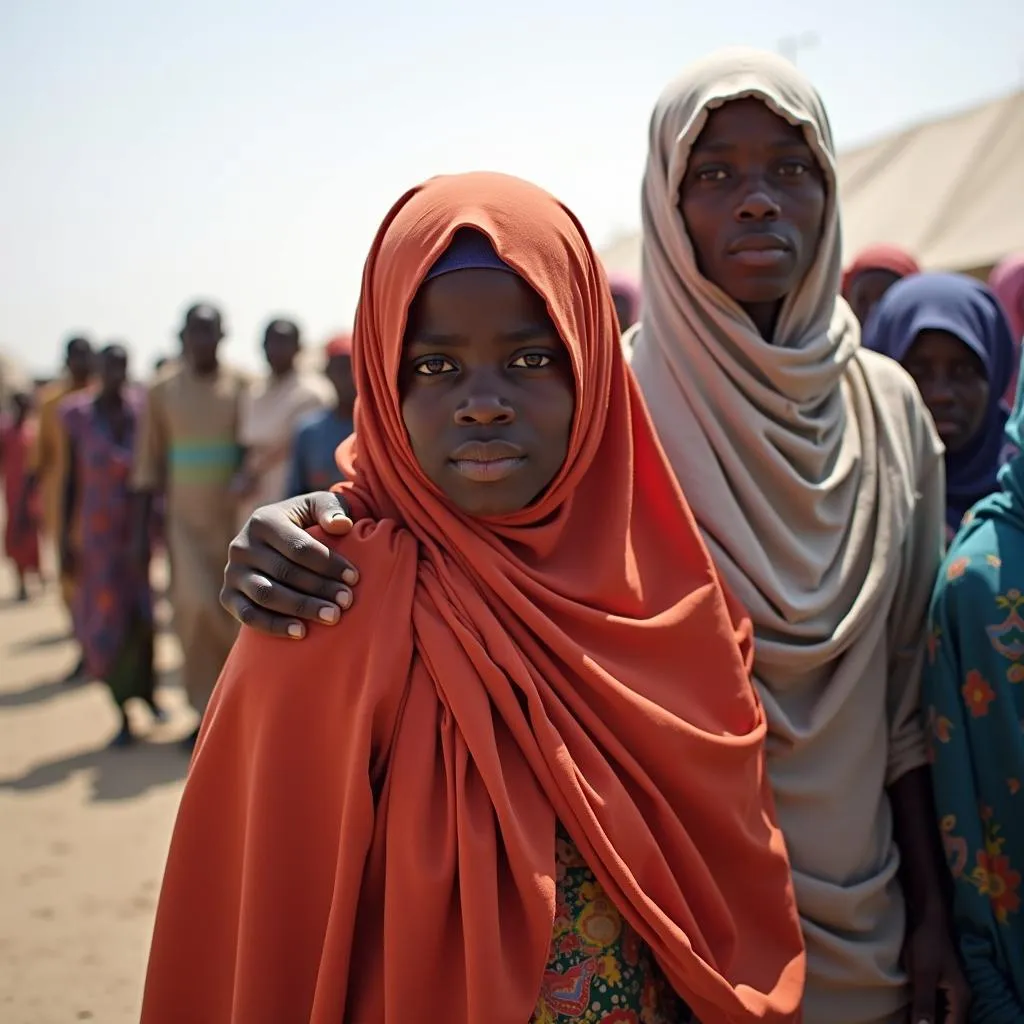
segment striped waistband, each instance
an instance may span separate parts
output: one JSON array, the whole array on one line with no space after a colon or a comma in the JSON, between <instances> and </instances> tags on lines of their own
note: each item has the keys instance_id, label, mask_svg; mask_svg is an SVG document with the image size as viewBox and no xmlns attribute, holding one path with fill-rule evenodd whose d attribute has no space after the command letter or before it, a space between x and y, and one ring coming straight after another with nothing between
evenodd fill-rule
<instances>
[{"instance_id":1,"label":"striped waistband","mask_svg":"<svg viewBox=\"0 0 1024 1024\"><path fill-rule=\"evenodd\" d=\"M169 447L169 468L176 483L202 483L226 480L237 470L240 464L241 449L236 442L222 440L177 442Z\"/></svg>"}]
</instances>

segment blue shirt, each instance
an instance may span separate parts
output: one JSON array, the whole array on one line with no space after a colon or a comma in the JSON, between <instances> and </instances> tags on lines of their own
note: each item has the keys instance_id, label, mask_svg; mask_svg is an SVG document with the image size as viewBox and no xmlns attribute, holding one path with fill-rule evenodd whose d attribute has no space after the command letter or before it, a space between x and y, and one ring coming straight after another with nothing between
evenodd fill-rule
<instances>
[{"instance_id":1,"label":"blue shirt","mask_svg":"<svg viewBox=\"0 0 1024 1024\"><path fill-rule=\"evenodd\" d=\"M293 442L287 482L287 494L282 497L290 497L318 490L327 490L342 479L342 475L336 464L335 453L337 448L353 431L352 420L340 418L336 409L323 409L311 413L299 423Z\"/></svg>"}]
</instances>

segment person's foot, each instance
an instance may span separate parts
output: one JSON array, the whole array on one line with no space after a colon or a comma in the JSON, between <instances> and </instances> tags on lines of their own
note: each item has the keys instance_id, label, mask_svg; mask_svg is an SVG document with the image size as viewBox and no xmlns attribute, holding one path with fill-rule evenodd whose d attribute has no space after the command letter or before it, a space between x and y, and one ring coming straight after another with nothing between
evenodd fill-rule
<instances>
[{"instance_id":1,"label":"person's foot","mask_svg":"<svg viewBox=\"0 0 1024 1024\"><path fill-rule=\"evenodd\" d=\"M112 749L118 749L127 747L134 744L135 738L128 723L124 722L121 728L108 746Z\"/></svg>"},{"instance_id":2,"label":"person's foot","mask_svg":"<svg viewBox=\"0 0 1024 1024\"><path fill-rule=\"evenodd\" d=\"M191 753L194 749L199 736L199 726L194 731L184 738L181 742L181 746L186 752Z\"/></svg>"},{"instance_id":3,"label":"person's foot","mask_svg":"<svg viewBox=\"0 0 1024 1024\"><path fill-rule=\"evenodd\" d=\"M167 721L167 714L152 698L145 701L155 722L159 723L163 723Z\"/></svg>"},{"instance_id":4,"label":"person's foot","mask_svg":"<svg viewBox=\"0 0 1024 1024\"><path fill-rule=\"evenodd\" d=\"M28 591L25 585L21 584L17 590L16 599L17 603L24 603L28 601L29 597Z\"/></svg>"},{"instance_id":5,"label":"person's foot","mask_svg":"<svg viewBox=\"0 0 1024 1024\"><path fill-rule=\"evenodd\" d=\"M85 660L83 656L74 668L62 681L67 685L78 683L84 681L85 671Z\"/></svg>"}]
</instances>

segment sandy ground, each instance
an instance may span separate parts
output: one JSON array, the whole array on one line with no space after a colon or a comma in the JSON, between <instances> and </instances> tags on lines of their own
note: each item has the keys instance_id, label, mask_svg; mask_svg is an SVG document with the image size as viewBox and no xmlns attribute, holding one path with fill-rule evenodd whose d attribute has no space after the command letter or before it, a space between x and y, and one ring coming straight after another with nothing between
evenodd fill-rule
<instances>
[{"instance_id":1,"label":"sandy ground","mask_svg":"<svg viewBox=\"0 0 1024 1024\"><path fill-rule=\"evenodd\" d=\"M107 751L117 723L105 688L98 684L67 686L59 681L75 663L75 651L68 639L64 612L53 588L27 605L12 604L13 581L5 566L0 569L0 1020L5 1024L58 1024L88 1020L106 1024L137 1022L150 935L166 850L188 758L175 744L194 724L175 679L177 644L163 632L157 653L164 680L158 699L169 712L168 723L154 728L141 707L134 719L144 737L133 749Z\"/></svg>"}]
</instances>

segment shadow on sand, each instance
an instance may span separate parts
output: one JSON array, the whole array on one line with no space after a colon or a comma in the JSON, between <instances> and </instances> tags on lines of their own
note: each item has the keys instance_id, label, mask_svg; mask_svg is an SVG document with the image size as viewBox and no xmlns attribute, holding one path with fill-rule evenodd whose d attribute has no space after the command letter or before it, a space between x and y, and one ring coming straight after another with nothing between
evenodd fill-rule
<instances>
[{"instance_id":1,"label":"shadow on sand","mask_svg":"<svg viewBox=\"0 0 1024 1024\"><path fill-rule=\"evenodd\" d=\"M81 752L35 766L20 776L0 779L0 789L18 792L33 792L62 784L78 773L87 772L91 775L90 801L99 802L119 801L138 798L150 790L179 782L185 777L189 763L189 756L176 740L148 741L141 737L133 746L117 749L104 748Z\"/></svg>"}]
</instances>

